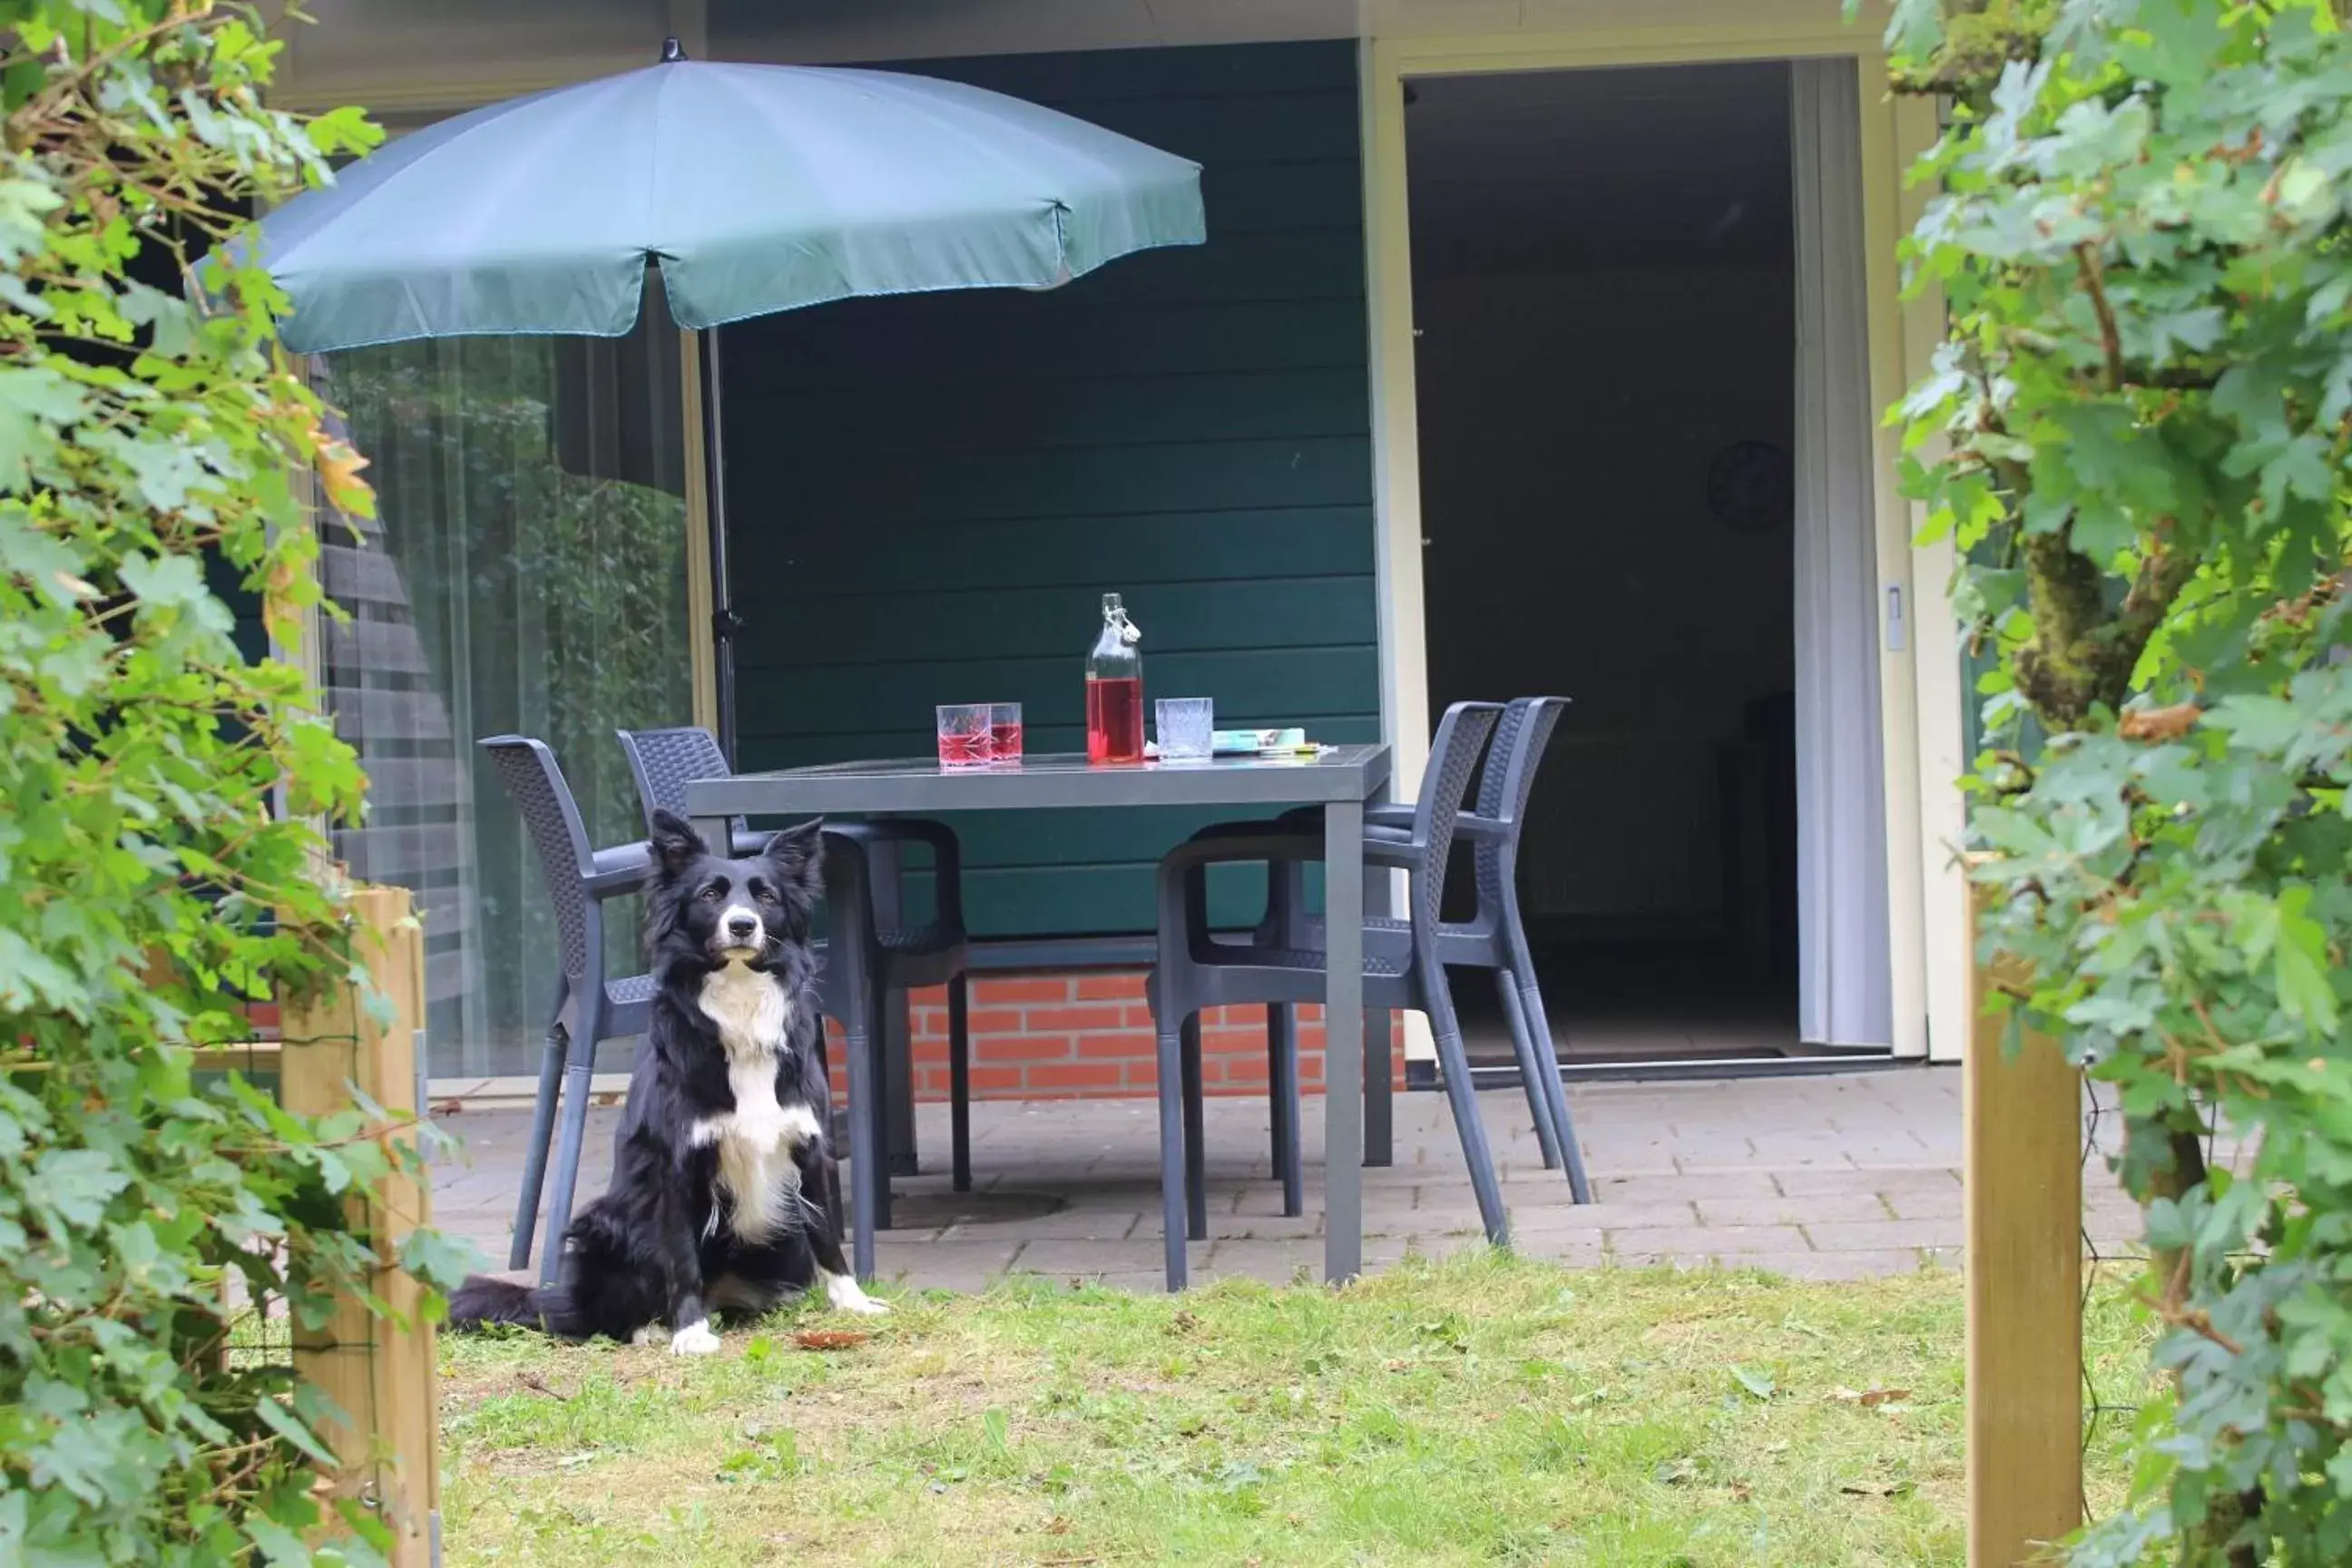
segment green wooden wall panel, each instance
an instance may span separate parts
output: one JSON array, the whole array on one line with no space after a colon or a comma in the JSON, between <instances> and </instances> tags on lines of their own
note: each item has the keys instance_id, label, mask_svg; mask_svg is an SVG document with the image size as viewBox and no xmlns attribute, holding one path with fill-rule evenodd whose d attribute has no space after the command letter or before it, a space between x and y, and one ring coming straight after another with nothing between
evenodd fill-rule
<instances>
[{"instance_id":1,"label":"green wooden wall panel","mask_svg":"<svg viewBox=\"0 0 2352 1568\"><path fill-rule=\"evenodd\" d=\"M1203 160L1210 244L1129 258L1047 295L1005 291L850 302L726 329L722 343L731 602L746 623L736 645L738 765L749 769L929 752L933 704L987 700L1022 701L1033 753L1081 745L1082 665L1102 590L1122 591L1143 631L1148 695L1210 695L1224 725L1300 723L1333 742L1378 736L1377 604L1353 49L1311 44L929 62L915 68L1001 87ZM1007 813L963 819L969 912L984 936L1140 931L1151 922L1150 873L1159 855L1215 813ZM1251 918L1264 881L1244 874L1216 886L1222 917Z\"/></svg>"},{"instance_id":2,"label":"green wooden wall panel","mask_svg":"<svg viewBox=\"0 0 2352 1568\"><path fill-rule=\"evenodd\" d=\"M812 463L798 470L789 494L789 510L803 520L843 517L868 528L908 521L1013 519L1093 514L1367 503L1372 499L1368 436L1108 447L1047 447L940 454L903 454L878 463Z\"/></svg>"},{"instance_id":3,"label":"green wooden wall panel","mask_svg":"<svg viewBox=\"0 0 2352 1568\"><path fill-rule=\"evenodd\" d=\"M1071 379L1029 383L1013 400L981 396L969 385L921 385L781 389L728 408L730 427L802 447L821 446L837 456L917 453L944 457L984 451L1316 437L1361 437L1364 416L1362 372L1345 368L1306 368L1137 377Z\"/></svg>"},{"instance_id":4,"label":"green wooden wall panel","mask_svg":"<svg viewBox=\"0 0 2352 1568\"><path fill-rule=\"evenodd\" d=\"M855 388L942 384L1000 391L1009 381L1087 380L1219 372L1362 366L1367 325L1361 297L1097 310L1056 309L1066 290L1045 293L1008 295L1006 308L956 317L929 299L846 301L727 328L724 337L729 390L744 381L748 396L763 377L740 374L734 361L795 358L798 384Z\"/></svg>"},{"instance_id":5,"label":"green wooden wall panel","mask_svg":"<svg viewBox=\"0 0 2352 1568\"><path fill-rule=\"evenodd\" d=\"M1122 132L1216 170L1218 178L1247 169L1318 161L1353 161L1360 132L1359 114L1353 82L1324 89L1213 99L1157 99L1103 103L1093 107L1089 116L1115 125ZM1213 112L1203 112L1204 101L1214 103Z\"/></svg>"},{"instance_id":6,"label":"green wooden wall panel","mask_svg":"<svg viewBox=\"0 0 2352 1568\"><path fill-rule=\"evenodd\" d=\"M1200 574L1204 562L1222 574L1236 560L1260 576L1297 577L1331 571L1370 576L1374 571L1373 513L1369 506L1284 509L1252 508L1220 512L915 522L894 529L890 551L877 552L869 531L837 521L826 525L794 516L783 502L762 521L763 555L736 574L739 597L781 593L805 599L793 579L824 582L835 592L977 592L1005 587L1078 587L1097 593L1107 580L1150 584L1179 582Z\"/></svg>"},{"instance_id":7,"label":"green wooden wall panel","mask_svg":"<svg viewBox=\"0 0 2352 1568\"><path fill-rule=\"evenodd\" d=\"M1066 287L1066 301L1083 310L1114 309L1141 303L1160 305L1295 301L1326 296L1349 298L1349 267L1361 265L1360 233L1351 223L1328 227L1217 234L1212 246L1137 255L1118 266L1104 267Z\"/></svg>"},{"instance_id":8,"label":"green wooden wall panel","mask_svg":"<svg viewBox=\"0 0 2352 1568\"><path fill-rule=\"evenodd\" d=\"M888 655L893 661L929 665L1030 658L1066 661L1076 656L1086 627L1098 616L1099 594L1088 588L908 594L887 590L805 601L785 593L744 592L734 600L739 612L757 622L772 605L780 622L788 616L795 641L794 666L809 672L829 667L828 648L856 653L858 665L871 663L867 633L878 618L891 624ZM1361 577L1266 578L1160 584L1138 591L1129 605L1133 617L1150 636L1154 662L1182 654L1362 646L1376 636L1375 611Z\"/></svg>"}]
</instances>

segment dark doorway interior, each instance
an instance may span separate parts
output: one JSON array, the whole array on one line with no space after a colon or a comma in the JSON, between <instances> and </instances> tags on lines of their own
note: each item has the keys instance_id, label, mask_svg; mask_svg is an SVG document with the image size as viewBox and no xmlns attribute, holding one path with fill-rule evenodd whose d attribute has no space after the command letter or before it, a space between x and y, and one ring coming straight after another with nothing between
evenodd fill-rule
<instances>
[{"instance_id":1,"label":"dark doorway interior","mask_svg":"<svg viewBox=\"0 0 2352 1568\"><path fill-rule=\"evenodd\" d=\"M1431 79L1412 84L1408 116L1429 680L1433 711L1454 700L1550 691L1572 698L1531 800L1519 884L1564 1064L1780 1058L1797 1052L1792 537L1788 471L1793 425L1793 286L1788 68L1768 63ZM1476 1059L1506 1062L1509 1049L1490 982L1461 974L1454 989Z\"/></svg>"}]
</instances>

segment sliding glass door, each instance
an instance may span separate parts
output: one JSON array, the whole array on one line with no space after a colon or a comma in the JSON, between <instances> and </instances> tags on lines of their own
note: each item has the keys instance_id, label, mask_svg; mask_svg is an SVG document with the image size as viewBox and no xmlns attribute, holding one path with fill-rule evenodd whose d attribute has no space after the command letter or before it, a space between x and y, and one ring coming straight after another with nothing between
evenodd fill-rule
<instances>
[{"instance_id":1,"label":"sliding glass door","mask_svg":"<svg viewBox=\"0 0 2352 1568\"><path fill-rule=\"evenodd\" d=\"M411 887L425 916L431 1074L446 1079L532 1073L560 982L557 941L540 871L519 817L474 742L509 731L543 739L557 753L597 845L641 836L639 810L614 728L688 722L694 711L688 608L688 516L678 339L656 297L632 336L620 340L477 338L390 345L328 357L325 389L371 466L378 518L327 523L321 563L327 593L347 617L325 627L321 670L339 731L359 749L371 783L365 825L338 835L337 852L358 879ZM608 905L608 973L640 968L635 907Z\"/></svg>"}]
</instances>

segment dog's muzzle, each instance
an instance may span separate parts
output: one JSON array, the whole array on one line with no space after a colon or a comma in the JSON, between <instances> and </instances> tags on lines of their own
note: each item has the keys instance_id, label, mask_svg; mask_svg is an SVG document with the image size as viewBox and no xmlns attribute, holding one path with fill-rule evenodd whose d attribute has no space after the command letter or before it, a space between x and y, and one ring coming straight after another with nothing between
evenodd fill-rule
<instances>
[{"instance_id":1,"label":"dog's muzzle","mask_svg":"<svg viewBox=\"0 0 2352 1568\"><path fill-rule=\"evenodd\" d=\"M757 954L765 949L770 941L758 911L734 905L722 913L712 941L713 947L727 954Z\"/></svg>"}]
</instances>

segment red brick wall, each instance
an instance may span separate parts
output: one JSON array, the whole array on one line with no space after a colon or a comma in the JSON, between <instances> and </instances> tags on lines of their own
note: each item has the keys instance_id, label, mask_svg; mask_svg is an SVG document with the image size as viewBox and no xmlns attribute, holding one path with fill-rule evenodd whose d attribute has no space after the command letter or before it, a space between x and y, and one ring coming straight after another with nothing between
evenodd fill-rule
<instances>
[{"instance_id":1,"label":"red brick wall","mask_svg":"<svg viewBox=\"0 0 2352 1568\"><path fill-rule=\"evenodd\" d=\"M1054 1099L1147 1097L1156 1093L1155 1034L1140 973L989 976L971 981L971 1092L974 1099ZM1209 1095L1264 1095L1268 1081L1263 1005L1212 1009L1202 1019L1203 1088ZM948 1096L947 1011L944 989L933 988L912 994L913 1061L918 1099L936 1102ZM1301 1086L1308 1096L1321 1093L1323 1072L1322 1008L1300 1008L1299 1043ZM1401 1088L1403 1080L1402 1030L1391 1028L1391 1080Z\"/></svg>"}]
</instances>

